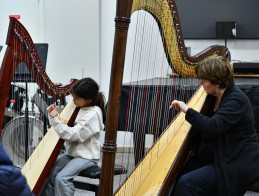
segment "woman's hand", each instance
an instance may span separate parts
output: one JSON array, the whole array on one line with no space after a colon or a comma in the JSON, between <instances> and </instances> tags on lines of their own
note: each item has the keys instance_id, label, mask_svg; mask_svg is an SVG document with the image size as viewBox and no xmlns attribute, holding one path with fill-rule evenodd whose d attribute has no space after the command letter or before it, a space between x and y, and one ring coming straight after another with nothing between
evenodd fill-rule
<instances>
[{"instance_id":1,"label":"woman's hand","mask_svg":"<svg viewBox=\"0 0 259 196\"><path fill-rule=\"evenodd\" d=\"M186 112L189 108L188 107L184 102L176 100L174 100L171 104L169 108L172 109L174 106L176 110L179 111L179 107L185 114Z\"/></svg>"},{"instance_id":2,"label":"woman's hand","mask_svg":"<svg viewBox=\"0 0 259 196\"><path fill-rule=\"evenodd\" d=\"M58 110L57 112L56 101L54 104L50 105L47 109L48 112L51 118L56 118L54 117L58 116Z\"/></svg>"}]
</instances>

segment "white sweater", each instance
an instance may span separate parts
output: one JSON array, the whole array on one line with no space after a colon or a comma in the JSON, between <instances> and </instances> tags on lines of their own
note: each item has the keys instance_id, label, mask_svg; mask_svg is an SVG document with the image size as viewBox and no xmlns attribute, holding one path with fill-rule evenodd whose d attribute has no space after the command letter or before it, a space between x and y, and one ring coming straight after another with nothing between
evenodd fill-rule
<instances>
[{"instance_id":1,"label":"white sweater","mask_svg":"<svg viewBox=\"0 0 259 196\"><path fill-rule=\"evenodd\" d=\"M100 159L100 149L101 147L99 139L100 135L100 131L104 128L101 109L97 106L90 107L86 107L80 108L79 112L77 116L73 127L69 127L61 121L56 117L51 119L51 123L54 129L58 134L61 138L65 140L66 154L75 157L79 157L89 159Z\"/></svg>"}]
</instances>

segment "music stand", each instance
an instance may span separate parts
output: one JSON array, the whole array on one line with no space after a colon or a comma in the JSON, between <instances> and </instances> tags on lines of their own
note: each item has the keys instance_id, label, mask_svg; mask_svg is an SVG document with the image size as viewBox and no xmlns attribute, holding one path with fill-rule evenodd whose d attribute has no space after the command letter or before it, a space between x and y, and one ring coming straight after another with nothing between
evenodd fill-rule
<instances>
[{"instance_id":1,"label":"music stand","mask_svg":"<svg viewBox=\"0 0 259 196\"><path fill-rule=\"evenodd\" d=\"M34 77L31 72L30 73L27 67L27 63L26 62L22 62L20 63L19 63L17 68L16 69L15 76L14 74L13 82L28 82L35 83L36 81ZM39 44L35 44L35 47L41 62L44 69L45 71L46 69L47 56L48 50L48 44L46 43L37 43Z\"/></svg>"}]
</instances>

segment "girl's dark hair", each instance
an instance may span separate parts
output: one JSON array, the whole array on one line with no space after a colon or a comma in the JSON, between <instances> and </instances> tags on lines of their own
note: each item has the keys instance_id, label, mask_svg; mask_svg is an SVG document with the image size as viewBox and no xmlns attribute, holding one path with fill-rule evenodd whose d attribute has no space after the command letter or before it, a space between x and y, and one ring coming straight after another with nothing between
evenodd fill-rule
<instances>
[{"instance_id":1,"label":"girl's dark hair","mask_svg":"<svg viewBox=\"0 0 259 196\"><path fill-rule=\"evenodd\" d=\"M91 106L98 106L102 110L103 118L103 122L107 121L106 120L105 101L105 97L103 93L99 91L99 85L91 78L84 78L79 80L73 85L71 93L81 98L88 99L92 99Z\"/></svg>"}]
</instances>

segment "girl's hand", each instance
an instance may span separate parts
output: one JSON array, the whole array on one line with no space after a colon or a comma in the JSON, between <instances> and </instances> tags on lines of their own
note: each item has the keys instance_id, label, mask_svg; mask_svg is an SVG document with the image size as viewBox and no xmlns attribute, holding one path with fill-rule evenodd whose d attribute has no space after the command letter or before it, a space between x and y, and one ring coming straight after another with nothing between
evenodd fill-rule
<instances>
[{"instance_id":1,"label":"girl's hand","mask_svg":"<svg viewBox=\"0 0 259 196\"><path fill-rule=\"evenodd\" d=\"M174 100L171 104L169 108L172 109L174 106L176 110L179 111L179 107L185 114L186 112L189 108L188 107L184 102L176 100Z\"/></svg>"},{"instance_id":2,"label":"girl's hand","mask_svg":"<svg viewBox=\"0 0 259 196\"><path fill-rule=\"evenodd\" d=\"M54 117L58 116L58 110L57 112L56 101L54 104L50 105L47 109L48 112L51 118L56 118Z\"/></svg>"}]
</instances>

